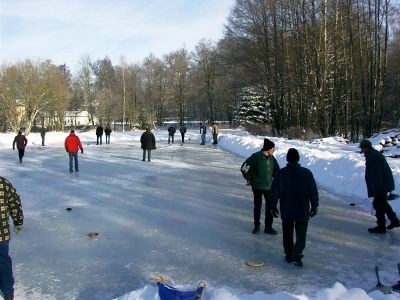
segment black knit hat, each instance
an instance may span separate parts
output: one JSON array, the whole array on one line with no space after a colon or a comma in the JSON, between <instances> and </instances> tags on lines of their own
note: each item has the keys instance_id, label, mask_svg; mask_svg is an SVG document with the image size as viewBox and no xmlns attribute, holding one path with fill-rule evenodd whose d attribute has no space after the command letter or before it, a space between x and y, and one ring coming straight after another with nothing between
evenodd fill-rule
<instances>
[{"instance_id":1,"label":"black knit hat","mask_svg":"<svg viewBox=\"0 0 400 300\"><path fill-rule=\"evenodd\" d=\"M371 149L372 147L372 145L370 141L366 139L364 141L363 139L360 143L359 148L364 148Z\"/></svg>"},{"instance_id":2,"label":"black knit hat","mask_svg":"<svg viewBox=\"0 0 400 300\"><path fill-rule=\"evenodd\" d=\"M270 140L266 138L264 140L263 151L267 151L275 147L275 144Z\"/></svg>"},{"instance_id":3,"label":"black knit hat","mask_svg":"<svg viewBox=\"0 0 400 300\"><path fill-rule=\"evenodd\" d=\"M290 148L288 151L286 156L287 162L292 163L296 163L298 162L300 158L299 153L295 148Z\"/></svg>"}]
</instances>

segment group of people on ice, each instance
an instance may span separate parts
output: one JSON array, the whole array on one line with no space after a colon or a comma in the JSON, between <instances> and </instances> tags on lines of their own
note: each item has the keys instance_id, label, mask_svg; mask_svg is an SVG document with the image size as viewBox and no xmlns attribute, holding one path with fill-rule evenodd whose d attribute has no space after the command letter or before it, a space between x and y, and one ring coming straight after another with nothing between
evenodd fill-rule
<instances>
[{"instance_id":1,"label":"group of people on ice","mask_svg":"<svg viewBox=\"0 0 400 300\"><path fill-rule=\"evenodd\" d=\"M260 219L262 204L262 196L265 200L265 222L264 233L276 236L277 232L272 226L273 219L278 217L280 211L282 223L283 246L286 261L300 267L303 266L302 258L306 243L306 239L309 217L313 217L318 213L319 201L318 192L314 177L310 170L301 166L299 162L300 156L298 150L294 148L289 149L286 156L287 165L281 169L273 155L275 147L273 142L265 137L263 148L249 157L241 166L242 175L246 180L246 184L251 186L254 200L254 225L253 234L258 234L260 230ZM369 197L373 197L373 205L378 226L367 229L371 233L381 234L400 226L400 221L387 200L387 195L395 189L393 174L384 156L378 151L373 148L370 140L363 140L359 146L365 157L366 162L365 179ZM386 215L390 222L386 227ZM280 210L276 207L279 203Z\"/></svg>"},{"instance_id":2,"label":"group of people on ice","mask_svg":"<svg viewBox=\"0 0 400 300\"><path fill-rule=\"evenodd\" d=\"M273 227L273 219L281 216L282 223L283 245L286 261L300 267L303 266L303 252L305 248L309 217L313 217L318 213L319 201L318 192L314 177L311 171L299 164L300 155L297 149L291 147L286 154L287 166L280 168L274 156L275 144L265 137L263 147L260 151L252 154L241 166L241 171L247 185L252 187L254 202L254 209L253 213L254 225L253 234L261 233L261 217L262 199L265 198L265 222L264 233L276 236L277 232ZM362 140L359 146L365 157L366 164L365 179L369 197L373 197L373 205L377 222L377 226L367 229L370 233L381 234L400 226L400 221L387 200L387 194L395 189L393 174L384 156L378 151L373 148L370 140ZM12 261L9 255L9 247L10 233L9 216L12 220L14 233L21 233L24 218L20 197L11 183L5 178L0 176L0 290L6 300L14 300L14 282L12 268ZM79 171L77 155L79 150L83 153L83 148L78 136L71 130L64 144L70 160L70 172ZM147 127L140 140L143 151L143 161L151 159L151 150L156 149L155 136ZM13 150L17 146L21 163L27 141L20 131L13 141ZM206 127L201 123L200 134L206 134ZM213 133L215 144L218 131L218 127ZM390 222L386 225L386 215Z\"/></svg>"}]
</instances>

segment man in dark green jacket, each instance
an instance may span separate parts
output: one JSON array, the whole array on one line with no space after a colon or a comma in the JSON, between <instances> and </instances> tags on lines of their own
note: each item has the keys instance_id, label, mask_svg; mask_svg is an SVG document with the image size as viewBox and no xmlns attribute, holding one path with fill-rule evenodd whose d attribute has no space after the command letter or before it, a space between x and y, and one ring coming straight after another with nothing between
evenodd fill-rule
<instances>
[{"instance_id":1,"label":"man in dark green jacket","mask_svg":"<svg viewBox=\"0 0 400 300\"><path fill-rule=\"evenodd\" d=\"M254 228L252 233L256 234L260 232L260 217L262 205L262 196L264 196L266 204L265 205L265 226L264 233L276 235L277 233L272 227L273 217L269 200L269 195L274 175L279 169L279 165L273 155L275 148L275 144L265 137L264 142L263 149L251 155L241 166L241 170L243 177L247 180L246 184L252 187L254 198Z\"/></svg>"},{"instance_id":2,"label":"man in dark green jacket","mask_svg":"<svg viewBox=\"0 0 400 300\"><path fill-rule=\"evenodd\" d=\"M303 266L302 259L302 253L305 247L309 216L313 217L317 214L319 202L318 191L312 172L298 163L300 158L298 151L294 148L290 148L287 154L287 166L279 170L274 178L270 195L271 203L273 207L273 212L278 212L276 207L279 199L280 205L280 210L282 222L283 242L284 251L286 255L285 258L288 263L292 262L299 267ZM296 234L296 242L293 241L294 235L294 230Z\"/></svg>"},{"instance_id":3,"label":"man in dark green jacket","mask_svg":"<svg viewBox=\"0 0 400 300\"><path fill-rule=\"evenodd\" d=\"M367 230L372 233L386 233L386 229L390 230L396 227L400 227L400 222L387 200L387 194L395 189L394 179L390 168L384 156L378 151L373 148L371 142L368 140L363 140L360 144L360 150L364 153L366 161L365 179L368 193L368 197L373 197L373 206L375 210L377 221L377 226ZM391 222L386 228L386 222L385 213Z\"/></svg>"}]
</instances>

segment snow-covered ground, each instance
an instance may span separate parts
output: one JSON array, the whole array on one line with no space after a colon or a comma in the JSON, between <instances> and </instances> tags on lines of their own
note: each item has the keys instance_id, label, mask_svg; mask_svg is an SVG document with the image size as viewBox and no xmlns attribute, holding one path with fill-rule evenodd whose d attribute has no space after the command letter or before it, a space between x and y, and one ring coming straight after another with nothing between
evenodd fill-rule
<instances>
[{"instance_id":1,"label":"snow-covered ground","mask_svg":"<svg viewBox=\"0 0 400 300\"><path fill-rule=\"evenodd\" d=\"M346 287L338 282L327 280L325 287L306 274L300 274L297 283L289 265L277 263L279 269L289 272L281 286L274 286L268 289L260 282L271 269L259 269L247 280L254 287L246 289L238 276L243 270L218 276L232 283L221 286L207 282L207 278L197 278L195 269L200 265L193 265L193 272L186 273L178 269L168 269L167 260L176 261L181 254L204 260L204 266L214 265L212 273L220 274L218 263L229 265L230 249L222 250L215 246L216 263L206 256L211 254L201 251L201 243L209 245L224 243L234 248L235 238L253 243L254 236L248 233L251 229L251 211L242 211L235 206L244 199L251 205L251 194L241 181L239 168L242 161L252 153L260 149L265 137L257 137L240 130L221 130L217 149L209 144L203 147L198 146L199 136L196 130L189 130L185 147L166 145L166 130L155 131L158 147L150 164L141 162L141 151L138 145L141 132L111 133L111 145L95 146L95 132L78 133L86 152L80 156L80 173L69 174L67 156L62 146L67 133L46 133L46 147L41 146L40 134L31 133L28 137L28 146L23 164L17 163L17 152L11 149L13 134L0 134L0 173L13 183L21 195L26 218L23 234L12 239L10 246L13 259L16 283L16 299L110 299L116 297L115 291L110 292L110 287L125 287L118 300L157 299L157 289L150 279L161 268L174 285L180 286L181 282L174 281L174 274L184 279L183 288L193 287L198 280L205 280L208 285L203 299L278 299L400 299L396 294L385 295L377 291L367 293L350 282ZM291 147L297 148L301 156L300 163L312 170L320 190L335 195L345 203L351 203L368 214L371 210L371 199L367 198L364 177L365 163L357 145L342 144L338 138L331 138L312 143L271 137L276 145L275 155L280 165L284 167L286 151ZM222 190L228 201L234 201L233 207L224 207L226 220L232 222L236 231L225 233L234 241L215 240L210 232L205 234L183 219L181 213L173 210L189 198L192 204L183 207L184 212L202 226L202 217L213 224L223 226L213 212L220 206L202 208L202 197L222 197L213 190ZM383 270L384 279L397 280L395 264L400 261L399 245L389 246L399 241L400 230L396 229L382 237L369 237L392 252L393 262L382 261L383 256L376 257L376 264L386 267L393 265L393 270ZM396 181L396 194L400 194L400 159L387 157ZM360 279L370 275L367 284L360 281L359 286L365 289L375 282L372 266L365 266L367 274L360 274ZM131 278L137 288L126 294L126 287L118 281L122 278ZM188 237L160 235L163 227ZM99 238L89 239L83 234L92 231L100 232ZM400 216L400 199L389 202ZM148 241L153 240L167 248L164 253ZM193 173L192 169L200 172L191 183L186 181ZM399 148L392 147L384 154L395 154L400 152ZM97 257L110 257L99 267ZM250 248L265 247L258 239ZM149 260L148 256L161 266L141 263ZM377 145L384 135L375 137L372 142ZM308 265L318 271L305 257L305 271ZM133 254L134 262L122 265ZM147 216L156 214L156 220L146 220ZM359 263L354 261L354 270L360 270ZM173 198L166 192L171 188L175 194ZM198 160L190 160L194 153L198 153ZM308 278L311 282L299 289ZM204 189L204 194L191 195ZM65 207L71 207L72 211L66 213ZM198 216L195 211L208 214ZM177 248L168 249L175 242ZM153 223L154 229L145 228ZM171 175L174 179L163 181ZM182 151L192 145L190 151ZM278 236L277 248L281 248ZM189 240L194 233L194 242ZM163 220L164 213L169 221ZM371 227L375 218L371 217ZM137 249L147 253L137 253Z\"/></svg>"}]
</instances>

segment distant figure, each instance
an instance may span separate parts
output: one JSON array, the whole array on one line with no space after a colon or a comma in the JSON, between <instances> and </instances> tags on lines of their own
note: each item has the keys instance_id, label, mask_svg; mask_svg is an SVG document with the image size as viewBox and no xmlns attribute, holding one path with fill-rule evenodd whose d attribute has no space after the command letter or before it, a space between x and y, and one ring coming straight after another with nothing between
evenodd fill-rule
<instances>
[{"instance_id":1,"label":"distant figure","mask_svg":"<svg viewBox=\"0 0 400 300\"><path fill-rule=\"evenodd\" d=\"M16 234L21 233L24 218L21 203L20 197L11 183L3 177L0 177L0 251L0 288L5 300L10 300L14 299L14 281L12 267L12 260L9 254L9 246L10 234L9 217L11 217L13 222L13 229Z\"/></svg>"},{"instance_id":2,"label":"distant figure","mask_svg":"<svg viewBox=\"0 0 400 300\"><path fill-rule=\"evenodd\" d=\"M79 171L78 162L78 150L80 149L82 154L83 152L83 148L81 143L79 137L75 135L75 131L71 129L69 136L65 139L65 143L64 143L66 151L69 155L69 168L70 172L73 172L73 159L75 163L75 171Z\"/></svg>"},{"instance_id":3,"label":"distant figure","mask_svg":"<svg viewBox=\"0 0 400 300\"><path fill-rule=\"evenodd\" d=\"M201 140L201 144L199 145L205 145L206 135L207 130L206 127L205 123L204 126L201 122L200 124L200 128Z\"/></svg>"},{"instance_id":4,"label":"distant figure","mask_svg":"<svg viewBox=\"0 0 400 300\"><path fill-rule=\"evenodd\" d=\"M367 230L371 233L386 233L386 229L390 230L400 226L400 222L398 218L387 200L387 194L395 189L395 184L392 172L384 156L378 151L373 148L371 142L368 140L362 140L359 146L362 153L364 153L366 162L365 179L367 187L368 197L373 197L372 205L375 210L375 215L377 219L377 226ZM391 222L386 228L386 222L385 213Z\"/></svg>"},{"instance_id":5,"label":"distant figure","mask_svg":"<svg viewBox=\"0 0 400 300\"><path fill-rule=\"evenodd\" d=\"M251 185L254 199L254 228L252 233L256 234L260 232L260 219L262 204L262 198L264 195L265 203L265 226L264 233L275 235L278 233L272 228L273 221L273 217L271 209L272 208L269 197L270 190L272 185L272 181L276 173L279 169L279 166L273 154L275 149L275 144L265 137L263 148L259 151L253 154L242 164L241 169L242 174L246 181L246 185Z\"/></svg>"},{"instance_id":6,"label":"distant figure","mask_svg":"<svg viewBox=\"0 0 400 300\"><path fill-rule=\"evenodd\" d=\"M171 125L168 129L168 144L170 144L170 140L171 140L173 145L174 141L174 135L176 131L175 125Z\"/></svg>"},{"instance_id":7,"label":"distant figure","mask_svg":"<svg viewBox=\"0 0 400 300\"><path fill-rule=\"evenodd\" d=\"M317 214L319 203L318 190L312 172L298 163L300 158L298 151L294 148L290 148L287 153L286 157L287 161L287 166L279 170L274 176L270 196L273 216L278 217L277 203L279 199L282 224L283 240L284 251L286 255L285 258L288 263L293 263L299 267L303 266L302 259L302 254L305 247L308 224L309 217L313 217ZM296 234L296 240L294 244L293 238L294 230Z\"/></svg>"},{"instance_id":8,"label":"distant figure","mask_svg":"<svg viewBox=\"0 0 400 300\"><path fill-rule=\"evenodd\" d=\"M154 134L149 130L151 129L147 127L145 131L141 136L140 140L141 144L141 148L143 149L143 156L142 160L145 161L146 159L146 150L148 155L147 154L148 162L152 161L151 160L151 151L156 149L156 143Z\"/></svg>"},{"instance_id":9,"label":"distant figure","mask_svg":"<svg viewBox=\"0 0 400 300\"><path fill-rule=\"evenodd\" d=\"M42 146L45 146L45 139L46 131L47 131L45 127L42 127L40 133L42 141Z\"/></svg>"},{"instance_id":10,"label":"distant figure","mask_svg":"<svg viewBox=\"0 0 400 300\"><path fill-rule=\"evenodd\" d=\"M185 140L185 136L187 129L186 131L186 127L185 124L182 124L179 129L180 133L181 133L181 137L182 143L183 144Z\"/></svg>"},{"instance_id":11,"label":"distant figure","mask_svg":"<svg viewBox=\"0 0 400 300\"><path fill-rule=\"evenodd\" d=\"M105 129L106 144L110 144L110 136L112 131L109 124L108 124Z\"/></svg>"},{"instance_id":12,"label":"distant figure","mask_svg":"<svg viewBox=\"0 0 400 300\"><path fill-rule=\"evenodd\" d=\"M22 160L24 156L25 148L28 142L26 138L22 133L20 129L18 132L18 135L14 138L13 145L13 150L15 150L15 145L16 143L19 157L19 162L22 163Z\"/></svg>"},{"instance_id":13,"label":"distant figure","mask_svg":"<svg viewBox=\"0 0 400 300\"><path fill-rule=\"evenodd\" d=\"M102 143L103 127L99 124L96 129L96 133L97 139L96 145L99 145L99 139L100 141L100 146Z\"/></svg>"},{"instance_id":14,"label":"distant figure","mask_svg":"<svg viewBox=\"0 0 400 300\"><path fill-rule=\"evenodd\" d=\"M213 121L212 128L213 144L218 144L217 138L218 138L219 127L217 123Z\"/></svg>"}]
</instances>

